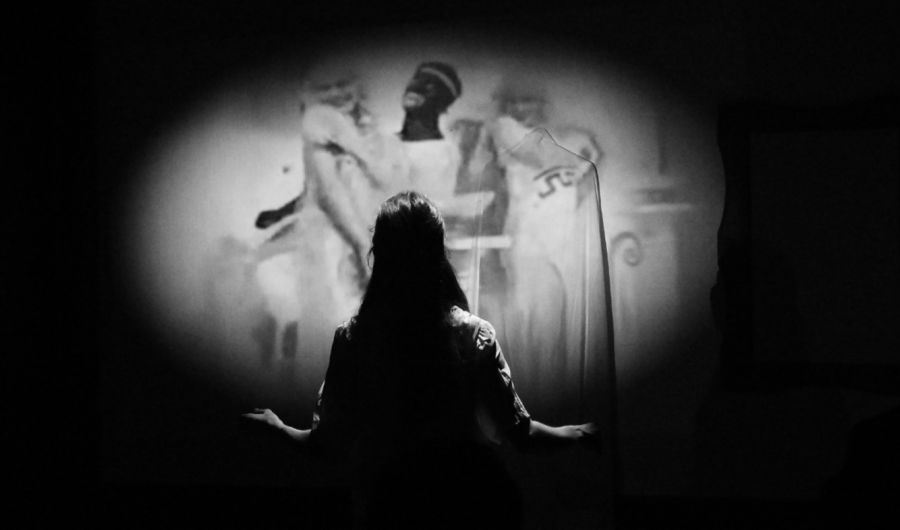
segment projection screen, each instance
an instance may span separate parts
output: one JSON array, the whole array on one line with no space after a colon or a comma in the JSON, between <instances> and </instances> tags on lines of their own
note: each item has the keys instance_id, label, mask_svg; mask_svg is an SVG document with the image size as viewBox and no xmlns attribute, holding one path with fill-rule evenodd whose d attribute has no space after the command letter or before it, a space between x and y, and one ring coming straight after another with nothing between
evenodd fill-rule
<instances>
[{"instance_id":1,"label":"projection screen","mask_svg":"<svg viewBox=\"0 0 900 530\"><path fill-rule=\"evenodd\" d=\"M299 61L283 60L214 91L149 151L125 207L126 258L135 300L146 307L155 328L181 346L171 351L178 364L200 368L209 380L267 406L287 408L309 418L326 370L334 328L355 314L368 280L371 228L379 203L397 191L416 188L436 202L446 218L448 252L474 312L494 324L517 389L532 417L556 425L594 421L600 423L607 452L601 469L573 460L571 468L609 496L615 475L615 359L613 331L627 332L634 318L613 324L612 314L629 316L648 283L630 270L650 252L649 265L666 263L669 228L652 225L650 246L639 245L634 212L667 215L678 208L634 207L636 192L658 184L659 151L654 119L638 83L613 63L557 47L485 36L419 34L402 38L356 39ZM606 239L612 252L624 249L626 266L607 266ZM637 356L625 359L625 371L636 365ZM676 270L669 267L651 270L657 276ZM653 312L643 322L653 325Z\"/></svg>"}]
</instances>

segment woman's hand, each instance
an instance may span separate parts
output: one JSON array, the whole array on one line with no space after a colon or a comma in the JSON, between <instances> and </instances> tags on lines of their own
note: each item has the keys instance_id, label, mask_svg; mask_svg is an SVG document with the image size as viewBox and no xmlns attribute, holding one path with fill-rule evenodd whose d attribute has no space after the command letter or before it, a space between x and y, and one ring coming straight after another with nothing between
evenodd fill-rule
<instances>
[{"instance_id":1,"label":"woman's hand","mask_svg":"<svg viewBox=\"0 0 900 530\"><path fill-rule=\"evenodd\" d=\"M586 423L586 424L575 426L575 427L581 434L579 438L579 442L594 453L601 454L601 441L599 427L593 423Z\"/></svg>"},{"instance_id":2,"label":"woman's hand","mask_svg":"<svg viewBox=\"0 0 900 530\"><path fill-rule=\"evenodd\" d=\"M270 432L274 433L283 430L285 426L281 419L275 413L269 409L264 409L256 408L253 413L242 414L239 419L241 427L245 429L260 432Z\"/></svg>"}]
</instances>

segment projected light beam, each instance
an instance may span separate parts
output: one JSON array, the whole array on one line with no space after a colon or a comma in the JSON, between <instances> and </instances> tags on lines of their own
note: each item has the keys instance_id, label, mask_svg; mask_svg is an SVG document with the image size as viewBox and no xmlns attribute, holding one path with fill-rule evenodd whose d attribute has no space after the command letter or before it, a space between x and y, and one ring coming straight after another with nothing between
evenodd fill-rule
<instances>
[{"instance_id":1,"label":"projected light beam","mask_svg":"<svg viewBox=\"0 0 900 530\"><path fill-rule=\"evenodd\" d=\"M185 116L146 158L131 193L130 216L125 220L133 297L153 315L151 324L167 337L190 337L192 346L174 350L183 366L200 366L209 378L249 396L281 399L309 415L325 370L334 326L353 315L369 276L365 261L375 209L391 192L410 186L424 191L442 207L448 226L448 248L476 311L495 325L526 406L537 417L554 424L599 415L604 391L615 374L622 385L659 361L649 343L664 345L676 328L693 318L678 308L679 266L673 217L637 191L688 187L690 182L678 174L677 158L666 163L668 175L659 175L659 135L641 79L623 74L617 64L540 44L510 46L510 37L448 35L443 39L373 37L365 46L346 45L313 62L313 66L285 78L283 68L210 93L206 104ZM514 149L537 128L567 153L595 164L596 183L550 155L527 154ZM610 243L611 267L602 267L601 242L616 240L628 233L642 253L638 263L622 262L615 243ZM441 66L416 79L422 63L450 65L460 85L445 108L417 108L456 82ZM612 332L605 299L613 299L619 356L612 359ZM401 133L420 134L434 125L442 138L405 139ZM278 212L264 228L257 227L262 212ZM600 203L606 223L605 237L600 231ZM605 288L602 275L610 276L611 288Z\"/></svg>"}]
</instances>

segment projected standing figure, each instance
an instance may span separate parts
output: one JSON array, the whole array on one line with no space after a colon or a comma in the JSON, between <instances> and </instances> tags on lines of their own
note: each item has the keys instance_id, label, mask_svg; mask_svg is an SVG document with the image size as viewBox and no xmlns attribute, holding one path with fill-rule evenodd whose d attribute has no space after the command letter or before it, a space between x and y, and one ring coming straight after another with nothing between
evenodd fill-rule
<instances>
[{"instance_id":1,"label":"projected standing figure","mask_svg":"<svg viewBox=\"0 0 900 530\"><path fill-rule=\"evenodd\" d=\"M462 85L454 69L445 63L427 62L419 66L406 88L401 102L406 115L399 136L405 145L410 167L410 187L434 198L439 207L453 197L456 175L460 161L459 150L455 144L446 140L439 127L439 118L461 94Z\"/></svg>"},{"instance_id":2,"label":"projected standing figure","mask_svg":"<svg viewBox=\"0 0 900 530\"><path fill-rule=\"evenodd\" d=\"M584 281L585 254L583 234L594 227L588 223L587 210L580 207L584 198L593 195L594 162L599 161L601 153L590 133L573 127L554 127L555 138L548 131L546 90L538 83L517 76L504 81L495 93L499 115L489 126L489 133L496 150L496 161L504 173L509 197L504 229L511 239L511 246L500 254L508 279L508 303L504 321L513 365L520 374L527 392L544 397L538 405L545 407L541 412L557 420L567 421L576 408L571 405L581 399L571 385L559 385L581 370L581 321L576 317L584 311L577 306L586 294Z\"/></svg>"},{"instance_id":3,"label":"projected standing figure","mask_svg":"<svg viewBox=\"0 0 900 530\"><path fill-rule=\"evenodd\" d=\"M372 115L365 109L365 91L352 75L346 75L334 81L313 85L311 104L304 109L302 126L306 180L303 193L279 208L262 212L257 219L257 228L277 231L258 252L262 260L284 251L297 252L303 267L299 296L310 300L303 307L316 306L313 313L305 312L304 318L340 320L351 313L368 281L369 270L366 259L370 243L368 221L385 198L402 189L416 189L435 197L435 202L452 214L474 215L473 198L453 195L460 156L457 146L444 138L439 127L439 118L462 92L461 83L453 67L440 62L427 62L420 65L405 89L402 100L405 116L401 132L388 135L379 130Z\"/></svg>"},{"instance_id":4,"label":"projected standing figure","mask_svg":"<svg viewBox=\"0 0 900 530\"><path fill-rule=\"evenodd\" d=\"M321 330L329 328L352 312L366 282L365 249L351 243L368 237L362 211L378 206L361 202L375 194L368 189L386 187L384 183L360 181L373 175L405 175L402 153L378 134L373 118L365 107L366 96L363 88L353 74L344 74L325 81L319 80L309 83L304 97L301 129L303 140L304 188L301 194L278 209L261 212L256 221L256 226L273 234L256 250L257 261L262 264L274 257L287 254L291 258L297 278L294 282L300 345L306 351L320 353L323 361L328 345L321 337ZM382 164L386 167L362 175L355 160L341 145L351 146L373 164ZM282 344L292 344L279 336L283 331L276 326L275 358L289 357L293 352L279 350Z\"/></svg>"}]
</instances>

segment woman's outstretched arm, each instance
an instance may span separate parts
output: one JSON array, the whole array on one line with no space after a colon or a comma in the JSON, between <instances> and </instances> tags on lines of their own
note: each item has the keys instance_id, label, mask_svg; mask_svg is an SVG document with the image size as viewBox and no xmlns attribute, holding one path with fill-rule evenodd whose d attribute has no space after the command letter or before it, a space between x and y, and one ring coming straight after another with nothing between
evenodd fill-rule
<instances>
[{"instance_id":1,"label":"woman's outstretched arm","mask_svg":"<svg viewBox=\"0 0 900 530\"><path fill-rule=\"evenodd\" d=\"M487 437L500 444L500 438L495 435L500 434L518 450L533 453L547 453L577 444L582 445L592 451L600 452L600 442L599 429L592 423L555 427L544 424L531 418L515 390L510 369L496 340L494 328L484 320L479 327L476 334L476 348L482 351L481 362L480 398L485 414L480 414L479 420Z\"/></svg>"},{"instance_id":2,"label":"woman's outstretched arm","mask_svg":"<svg viewBox=\"0 0 900 530\"><path fill-rule=\"evenodd\" d=\"M312 420L312 429L299 429L286 425L272 410L257 408L251 413L243 414L239 417L241 426L246 429L262 433L284 441L295 449L319 453L323 451L332 455L346 454L349 447L353 442L353 424L354 398L352 372L348 364L349 335L346 326L342 325L336 331L326 376L328 386L324 383L320 386Z\"/></svg>"},{"instance_id":3,"label":"woman's outstretched arm","mask_svg":"<svg viewBox=\"0 0 900 530\"><path fill-rule=\"evenodd\" d=\"M582 445L593 451L599 452L600 448L598 429L593 423L555 427L530 419L527 430L523 428L515 428L508 431L506 437L515 448L523 452L536 453L548 453L577 444Z\"/></svg>"},{"instance_id":4,"label":"woman's outstretched arm","mask_svg":"<svg viewBox=\"0 0 900 530\"><path fill-rule=\"evenodd\" d=\"M262 409L256 408L253 413L242 414L240 417L241 426L249 430L273 436L282 440L295 448L300 449L309 445L311 430L307 429L303 430L294 428L287 425L270 409Z\"/></svg>"}]
</instances>

